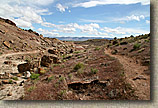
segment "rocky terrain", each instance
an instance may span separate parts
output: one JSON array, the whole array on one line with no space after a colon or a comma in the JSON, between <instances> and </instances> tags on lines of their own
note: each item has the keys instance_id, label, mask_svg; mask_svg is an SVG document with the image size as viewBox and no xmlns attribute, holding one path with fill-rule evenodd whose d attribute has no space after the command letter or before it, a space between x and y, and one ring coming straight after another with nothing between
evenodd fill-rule
<instances>
[{"instance_id":1,"label":"rocky terrain","mask_svg":"<svg viewBox=\"0 0 158 108\"><path fill-rule=\"evenodd\" d=\"M15 23L11 21L6 19L0 18L0 91L0 99L3 100L150 100L150 34L142 35L135 37L132 36L127 38L109 40L105 39L90 39L86 41L77 41L73 42L67 41L62 41L55 38L47 38L30 29L29 30L25 30L17 27Z\"/></svg>"}]
</instances>

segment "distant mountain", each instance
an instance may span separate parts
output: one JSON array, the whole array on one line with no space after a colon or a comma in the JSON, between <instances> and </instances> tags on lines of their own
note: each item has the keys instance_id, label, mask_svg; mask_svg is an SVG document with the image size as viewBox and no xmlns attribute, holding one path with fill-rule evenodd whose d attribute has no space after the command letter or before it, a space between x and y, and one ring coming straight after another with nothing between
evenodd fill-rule
<instances>
[{"instance_id":1,"label":"distant mountain","mask_svg":"<svg viewBox=\"0 0 158 108\"><path fill-rule=\"evenodd\" d=\"M110 40L114 38L109 38L95 37L55 37L60 40L71 41L85 41L89 39L106 39Z\"/></svg>"}]
</instances>

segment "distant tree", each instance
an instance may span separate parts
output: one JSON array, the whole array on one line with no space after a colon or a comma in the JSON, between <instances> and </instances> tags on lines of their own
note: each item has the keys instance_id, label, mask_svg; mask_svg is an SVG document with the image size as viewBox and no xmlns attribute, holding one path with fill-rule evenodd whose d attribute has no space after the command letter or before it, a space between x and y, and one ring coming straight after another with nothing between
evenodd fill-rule
<instances>
[{"instance_id":1,"label":"distant tree","mask_svg":"<svg viewBox=\"0 0 158 108\"><path fill-rule=\"evenodd\" d=\"M113 39L116 40L118 38L116 37Z\"/></svg>"}]
</instances>

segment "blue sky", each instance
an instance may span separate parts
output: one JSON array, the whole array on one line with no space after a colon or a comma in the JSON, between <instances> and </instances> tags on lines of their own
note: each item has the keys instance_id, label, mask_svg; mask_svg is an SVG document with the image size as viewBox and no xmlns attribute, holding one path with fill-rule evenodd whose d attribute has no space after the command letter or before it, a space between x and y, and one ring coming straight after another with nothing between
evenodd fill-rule
<instances>
[{"instance_id":1,"label":"blue sky","mask_svg":"<svg viewBox=\"0 0 158 108\"><path fill-rule=\"evenodd\" d=\"M110 38L117 37L127 37L131 35L135 35L145 34L150 32L150 0L35 0L0 0L1 4L0 5L0 17L12 19L16 23L18 27L29 29L30 28L42 34L47 37L102 37L106 37Z\"/></svg>"}]
</instances>

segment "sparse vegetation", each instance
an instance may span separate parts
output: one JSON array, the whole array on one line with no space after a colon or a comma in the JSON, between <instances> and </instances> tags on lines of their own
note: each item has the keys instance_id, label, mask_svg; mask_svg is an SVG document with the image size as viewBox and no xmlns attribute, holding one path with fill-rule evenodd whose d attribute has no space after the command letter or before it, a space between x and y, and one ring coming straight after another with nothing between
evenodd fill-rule
<instances>
[{"instance_id":1,"label":"sparse vegetation","mask_svg":"<svg viewBox=\"0 0 158 108\"><path fill-rule=\"evenodd\" d=\"M41 74L38 74L32 73L30 77L32 80L38 79L40 75Z\"/></svg>"},{"instance_id":2,"label":"sparse vegetation","mask_svg":"<svg viewBox=\"0 0 158 108\"><path fill-rule=\"evenodd\" d=\"M93 74L97 74L98 70L95 68L91 68L91 73Z\"/></svg>"},{"instance_id":3,"label":"sparse vegetation","mask_svg":"<svg viewBox=\"0 0 158 108\"><path fill-rule=\"evenodd\" d=\"M64 81L65 77L61 76L59 79L59 83L60 82Z\"/></svg>"},{"instance_id":4,"label":"sparse vegetation","mask_svg":"<svg viewBox=\"0 0 158 108\"><path fill-rule=\"evenodd\" d=\"M77 63L74 67L75 72L76 71L84 67L84 64L79 62L80 63Z\"/></svg>"},{"instance_id":5,"label":"sparse vegetation","mask_svg":"<svg viewBox=\"0 0 158 108\"><path fill-rule=\"evenodd\" d=\"M48 83L49 82L53 80L54 78L53 74L52 76L48 77L47 81L48 79Z\"/></svg>"},{"instance_id":6,"label":"sparse vegetation","mask_svg":"<svg viewBox=\"0 0 158 108\"><path fill-rule=\"evenodd\" d=\"M10 78L9 80L9 84L12 84L13 82Z\"/></svg>"},{"instance_id":7,"label":"sparse vegetation","mask_svg":"<svg viewBox=\"0 0 158 108\"><path fill-rule=\"evenodd\" d=\"M69 80L70 79L72 78L72 74L70 73L68 76Z\"/></svg>"},{"instance_id":8,"label":"sparse vegetation","mask_svg":"<svg viewBox=\"0 0 158 108\"><path fill-rule=\"evenodd\" d=\"M96 47L95 50L95 51L100 50L100 47Z\"/></svg>"},{"instance_id":9,"label":"sparse vegetation","mask_svg":"<svg viewBox=\"0 0 158 108\"><path fill-rule=\"evenodd\" d=\"M80 51L74 51L75 55L76 54L80 53Z\"/></svg>"},{"instance_id":10,"label":"sparse vegetation","mask_svg":"<svg viewBox=\"0 0 158 108\"><path fill-rule=\"evenodd\" d=\"M12 79L17 81L18 79L18 77L12 77Z\"/></svg>"},{"instance_id":11,"label":"sparse vegetation","mask_svg":"<svg viewBox=\"0 0 158 108\"><path fill-rule=\"evenodd\" d=\"M141 44L137 43L135 45L134 43L133 49L135 50L140 48Z\"/></svg>"},{"instance_id":12,"label":"sparse vegetation","mask_svg":"<svg viewBox=\"0 0 158 108\"><path fill-rule=\"evenodd\" d=\"M31 86L26 90L29 92L30 92L36 88L35 86Z\"/></svg>"}]
</instances>

